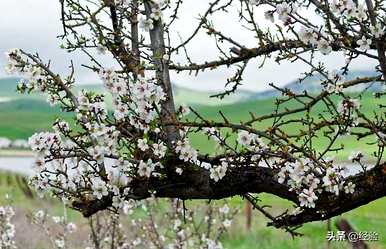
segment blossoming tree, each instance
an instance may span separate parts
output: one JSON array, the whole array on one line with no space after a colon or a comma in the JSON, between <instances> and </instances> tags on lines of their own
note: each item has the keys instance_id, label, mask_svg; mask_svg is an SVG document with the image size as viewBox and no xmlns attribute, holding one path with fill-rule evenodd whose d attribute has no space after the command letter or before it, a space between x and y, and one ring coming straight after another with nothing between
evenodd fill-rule
<instances>
[{"instance_id":1,"label":"blossoming tree","mask_svg":"<svg viewBox=\"0 0 386 249\"><path fill-rule=\"evenodd\" d=\"M69 76L62 77L52 71L50 63L46 63L37 55L18 49L9 52L8 72L21 74L24 78L17 87L20 92L39 91L47 95L50 103L74 114L73 125L58 119L53 125L53 131L34 134L28 142L36 153L35 174L30 182L40 191L47 191L70 200L72 207L88 217L104 209L118 210L133 200L141 200L151 197L189 199L220 199L235 196L243 196L268 217L271 225L289 231L306 222L327 219L386 196L386 166L384 153L386 141L385 104L373 105L371 115L361 111L360 99L365 91L353 94L349 90L359 85L385 84L386 68L385 45L385 28L386 6L383 0L337 0L331 1L307 0L215 0L209 3L207 9L198 19L197 26L187 38L176 41L169 38L176 30L175 21L180 18L179 11L184 1L144 0L61 0L63 50L84 52L90 59L90 65L84 65L100 76L107 91L103 95L84 90L78 93L73 92L75 81L73 64ZM184 116L188 109L175 106L170 76L172 71L200 73L225 67L235 71L235 75L227 79L225 91L213 97L223 98L237 91L248 63L262 59L303 63L309 68L299 80L318 75L322 89L319 93L295 92L272 85L282 96L272 103L274 110L260 117L251 112L250 119L232 123L219 109L222 121L209 120L192 108L190 116ZM340 136L350 136L374 143L370 166L364 162L362 153L354 153L349 160L363 168L354 174L328 156L345 148L338 143ZM216 14L225 15L229 11L237 11L241 32L253 33L255 47L249 47L215 26L211 20ZM218 58L212 61L194 62L189 58L189 45L204 32L215 41L218 49ZM293 202L295 209L275 217L258 205L256 195L265 192ZM373 76L361 76L351 80L345 80L351 64L364 59L376 62ZM218 149L215 154L192 147L189 139L194 134L201 134L215 141ZM328 70L322 60L331 54L345 58L341 66L334 71ZM100 63L95 51L109 54L117 61L115 69ZM380 91L371 96L375 101L383 98L386 92ZM173 61L179 52L186 55L186 61ZM106 108L107 96L112 96L112 112ZM316 148L315 143L322 136L327 142ZM271 124L263 129L255 128L262 122ZM264 16L272 25L260 25Z\"/></svg>"}]
</instances>

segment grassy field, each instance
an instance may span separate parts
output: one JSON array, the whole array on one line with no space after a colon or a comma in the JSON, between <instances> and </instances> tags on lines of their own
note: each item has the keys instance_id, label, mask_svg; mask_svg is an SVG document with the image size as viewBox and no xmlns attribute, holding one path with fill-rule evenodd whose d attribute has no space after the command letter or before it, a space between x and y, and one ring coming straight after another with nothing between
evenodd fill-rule
<instances>
[{"instance_id":1,"label":"grassy field","mask_svg":"<svg viewBox=\"0 0 386 249\"><path fill-rule=\"evenodd\" d=\"M61 115L58 108L52 108L44 102L40 100L33 100L29 99L25 100L21 99L20 100L10 101L11 102L0 103L0 137L6 137L10 139L15 139L20 138L25 139L32 135L33 133L49 129L56 118Z\"/></svg>"},{"instance_id":2,"label":"grassy field","mask_svg":"<svg viewBox=\"0 0 386 249\"><path fill-rule=\"evenodd\" d=\"M262 100L250 101L233 105L225 105L220 107L200 106L195 107L203 117L209 120L223 121L223 120L219 112L220 109L230 122L239 123L250 119L250 111L257 117L263 115L272 113L274 110L273 99ZM336 143L338 145L343 144L345 149L335 153L330 153L329 156L333 156L341 160L346 160L353 150L359 150L359 149L369 155L374 152L376 146L369 144L375 141L374 137L368 137L359 141L353 136L341 136ZM379 104L386 104L386 99L375 99L369 95L364 95L361 101L362 106L361 111L367 115L371 116L374 109L378 107ZM203 151L208 151L213 152L216 144L202 135L192 135L192 144ZM313 142L314 146L317 151L320 151L325 148L329 141L320 131L317 138ZM307 131L307 126L303 126L290 124L285 126L282 129L289 134L296 134L301 129ZM311 116L316 121L321 119L317 116L324 113L325 107L321 105L316 105L311 112ZM264 130L272 125L272 120L267 120L254 124L254 126L257 130ZM292 109L302 107L297 103L290 102L285 108ZM303 112L290 116L291 119L295 118L299 119L305 116ZM331 99L337 104L339 98L335 97ZM235 140L235 136L231 137Z\"/></svg>"},{"instance_id":3,"label":"grassy field","mask_svg":"<svg viewBox=\"0 0 386 249\"><path fill-rule=\"evenodd\" d=\"M253 211L252 222L252 228L248 231L245 225L245 219L243 210L245 202L239 198L235 197L230 202L234 208L240 208L240 212L236 216L228 233L221 239L225 248L232 249L250 249L254 248L265 249L292 249L305 248L322 249L327 248L327 227L326 222L315 222L306 224L301 228L297 230L305 235L292 239L290 235L282 230L278 230L265 225L269 221L257 211ZM17 214L15 220L16 225L21 229L26 216L39 209L47 210L54 215L62 215L62 205L57 201L50 198L42 200L36 197L30 198L24 189L20 184L20 180L13 174L7 174L0 171L0 196L2 197L8 194L12 197L12 204L16 209ZM386 214L385 209L386 203L386 199L384 198L337 217L332 220L332 229L336 232L334 224L337 219L345 217L357 231L376 231L379 235L379 241L369 242L370 248L375 249L386 248ZM264 204L273 206L269 211L276 215L290 207L290 203L270 195L263 193L260 197ZM81 224L85 224L85 220L76 211L68 210L69 221L75 221ZM332 242L331 248L350 248L346 242ZM19 244L28 244L28 238L25 234L21 234L19 238ZM189 201L185 204L188 209L193 205L197 205L197 201ZM0 198L0 206L8 203L4 198ZM46 249L42 243L35 241L34 243L41 245L40 249ZM163 215L161 210L159 215ZM40 239L45 239L44 236Z\"/></svg>"},{"instance_id":4,"label":"grassy field","mask_svg":"<svg viewBox=\"0 0 386 249\"><path fill-rule=\"evenodd\" d=\"M35 99L16 99L16 100L3 103L0 103L0 137L7 137L11 139L22 138L27 138L32 134L39 131L50 129L52 122L59 116L71 121L71 114L63 113L57 108L51 108L45 102ZM251 112L256 116L272 113L274 109L273 105L274 99L264 99L244 102L233 104L219 106L193 106L202 116L210 120L222 121L219 111L220 109L230 121L234 123L238 123L248 120ZM334 153L328 154L342 160L346 160L348 156L352 151L360 149L368 155L374 152L375 146L370 143L375 141L374 137L368 137L358 142L354 136L342 136L337 141L336 146L344 145L344 150ZM215 150L215 143L199 133L191 136L193 145L202 152L211 153ZM361 101L362 104L361 111L369 116L379 104L386 104L386 99L375 99L369 95L364 95ZM320 151L325 147L328 141L320 131L317 138L313 142L316 149ZM306 130L306 126L295 125L291 124L283 127L283 130L292 135L301 129ZM321 119L317 116L323 113L324 107L321 105L317 105L312 109L311 116L316 120ZM264 130L272 124L272 120L267 120L254 124L254 127L259 130ZM289 103L285 106L290 109L299 107L300 105L296 103ZM302 118L305 113L301 113L290 116L292 118ZM231 136L230 143L235 140L235 136ZM193 119L195 115L191 114L188 118ZM338 102L337 96L331 100Z\"/></svg>"},{"instance_id":5,"label":"grassy field","mask_svg":"<svg viewBox=\"0 0 386 249\"><path fill-rule=\"evenodd\" d=\"M316 222L304 225L300 230L305 236L293 239L284 231L266 227L267 219L254 210L252 230L246 231L243 212L238 215L230 231L222 240L226 248L243 249L257 248L268 249L301 248L327 248L326 235L327 231L325 222ZM61 113L59 109L50 107L38 97L26 98L16 98L12 101L0 103L0 137L7 137L13 139L22 138L27 139L32 133L50 129L52 122L59 116L71 121L71 115ZM376 242L369 242L370 248L386 248L386 214L385 210L386 204L386 199L384 198L342 215L354 226L357 231L373 231L378 232L380 241ZM250 116L249 112L253 112L257 116L273 112L272 99L256 100L218 107L197 105L193 107L200 112L203 117L213 120L222 120L218 112L220 108L230 121L237 123L247 120ZM13 203L23 215L37 209L49 209L60 215L61 207L59 202L49 199L42 201L36 198L27 199L25 191L23 191L14 175L0 173L0 205L7 201L2 197L6 194L12 195ZM346 136L340 138L339 143L345 144L345 149L335 155L338 159L345 160L351 151L360 149L368 154L372 153L374 146L368 143L374 141L371 137L358 142L354 137ZM194 146L201 151L210 153L214 152L214 142L201 135L192 135L191 139ZM289 207L289 203L269 195L260 195L265 204L272 205L272 212L278 214ZM361 111L370 116L379 103L386 104L386 99L374 100L370 95L364 95L361 101L362 105ZM315 143L315 148L320 149L328 142L320 133ZM254 125L256 129L263 130L271 125L269 120ZM231 202L233 206L243 208L245 202L237 198L233 198ZM323 106L317 105L312 111L312 116L316 119L318 114L322 112ZM291 134L305 127L295 126L287 126L286 131ZM347 244L343 242L332 243L331 248L348 248ZM74 211L69 211L70 219L80 220L80 215ZM299 106L295 103L289 103L288 108L295 108ZM292 117L300 118L303 114L297 114ZM189 115L188 119L194 119L193 115ZM337 98L333 98L333 102L337 102ZM193 204L187 203L188 208ZM235 140L234 135L231 139Z\"/></svg>"}]
</instances>

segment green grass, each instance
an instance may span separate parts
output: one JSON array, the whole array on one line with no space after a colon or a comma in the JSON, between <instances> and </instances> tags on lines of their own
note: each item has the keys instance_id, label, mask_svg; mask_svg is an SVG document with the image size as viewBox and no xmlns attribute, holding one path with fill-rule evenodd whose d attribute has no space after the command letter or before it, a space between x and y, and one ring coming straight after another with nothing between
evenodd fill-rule
<instances>
[{"instance_id":1,"label":"green grass","mask_svg":"<svg viewBox=\"0 0 386 249\"><path fill-rule=\"evenodd\" d=\"M62 114L58 108L52 108L46 103L39 100L25 99L21 99L3 103L0 103L0 137L6 137L10 139L17 139L19 138L26 139L34 133L47 130L52 126L52 124L57 117L62 117L69 118L71 114Z\"/></svg>"},{"instance_id":2,"label":"green grass","mask_svg":"<svg viewBox=\"0 0 386 249\"><path fill-rule=\"evenodd\" d=\"M61 113L59 108L52 108L46 103L42 101L33 99L18 99L10 102L0 103L0 137L7 137L11 139L22 138L27 138L34 133L40 131L49 130L54 120L58 117L62 117L67 120L71 120L72 115L68 113ZM230 122L239 123L250 119L250 111L256 116L272 113L274 110L274 99L265 99L220 106L195 106L194 108L205 118L209 120L222 121L222 118L218 111L221 110ZM374 137L370 136L359 141L353 136L343 136L337 140L335 148L344 145L344 149L336 153L329 153L329 156L333 156L339 159L345 160L352 151L360 149L368 155L372 154L375 150L376 146L370 143L375 141ZM200 133L191 135L192 144L202 152L207 153L213 153L215 150L215 143ZM375 99L366 93L361 100L362 105L361 110L364 113L371 116L374 109L380 104L386 104L385 99ZM318 137L313 140L313 144L315 149L320 152L328 143L328 139L319 131ZM318 115L322 114L328 117L327 113L324 113L325 107L320 104L314 107L311 111L311 117L316 120L320 120ZM308 126L303 126L290 124L282 128L287 134L296 134L300 129L306 130ZM264 130L272 125L272 120L267 120L253 124L257 130ZM285 106L290 109L301 107L298 103L290 102ZM290 118L304 118L304 113L300 113L291 116ZM229 144L234 144L236 137L235 135L230 135ZM338 102L338 97L336 96L331 99L336 103ZM193 113L188 118L193 120ZM223 132L229 132L229 130L223 130Z\"/></svg>"},{"instance_id":3,"label":"green grass","mask_svg":"<svg viewBox=\"0 0 386 249\"><path fill-rule=\"evenodd\" d=\"M44 196L44 198L39 197L32 189L27 186L28 180L23 176L15 173L0 171L0 206L9 204L15 207L23 210L23 212L27 214L35 212L40 209L45 210L49 210L50 214L59 216L63 214L63 204L57 199L52 198L48 196ZM81 214L74 210L68 209L68 216L70 220L77 219L81 218ZM7 195L10 198L6 198Z\"/></svg>"},{"instance_id":4,"label":"green grass","mask_svg":"<svg viewBox=\"0 0 386 249\"><path fill-rule=\"evenodd\" d=\"M299 231L305 234L302 238L291 239L289 235L283 231L266 226L267 219L254 210L252 230L248 231L244 228L244 218L242 214L238 215L230 232L223 239L223 243L226 248L238 249L261 248L273 249L296 248L326 248L326 222L318 222L306 224ZM16 99L10 102L0 103L0 137L7 137L12 139L21 138L27 138L35 132L49 130L54 120L58 117L63 117L69 121L72 114L62 114L58 108L51 109L44 101L33 99ZM370 248L386 248L385 233L386 235L386 199L384 198L342 215L354 226L357 231L375 231L379 233L380 242L369 242ZM204 117L212 120L221 121L222 119L218 111L221 110L231 122L238 123L249 119L251 111L257 116L273 112L273 99L267 99L220 106L194 106ZM37 199L26 199L25 194L16 186L16 182L4 174L0 174L0 196L3 197L7 193L11 195L15 205L31 211L40 208L52 209L54 213L61 214L61 204L57 201L50 199L41 200ZM372 153L375 147L366 143L374 141L371 137L358 142L353 136L347 136L339 139L339 143L345 144L345 149L334 156L340 159L345 159L351 151L360 149L368 154ZM213 153L216 144L202 135L197 134L191 136L192 144L202 152ZM289 207L288 202L269 195L261 195L264 204L269 204L274 207L272 211L277 214ZM376 100L369 95L364 95L361 101L362 105L361 111L369 116L380 103L386 104L385 99ZM315 148L321 150L326 143L326 139L321 135L315 140ZM270 120L254 124L256 129L263 130L270 126ZM292 134L303 127L290 125L286 127L286 132ZM315 119L323 109L322 105L317 105L312 111L312 115ZM339 242L333 242L331 248L348 248L347 243ZM231 204L242 208L245 203L238 198L234 198ZM69 216L77 219L81 216L74 211L70 211ZM288 108L300 107L297 103L289 103ZM0 198L0 205L6 202L5 198ZM298 114L291 117L301 118L303 114ZM338 102L337 98L333 98L333 102ZM230 138L235 141L235 135ZM192 113L188 118L193 119Z\"/></svg>"},{"instance_id":5,"label":"green grass","mask_svg":"<svg viewBox=\"0 0 386 249\"><path fill-rule=\"evenodd\" d=\"M220 110L230 122L238 124L251 119L251 112L257 117L264 115L269 114L274 112L274 99L265 99L229 105L224 105L220 107L202 106L197 106L196 109L204 119L219 121L224 121L219 112ZM346 160L352 151L359 149L369 155L373 153L377 146L372 144L375 140L373 135L357 141L357 137L351 136L341 136L336 142L336 148L344 144L344 149L334 153L330 152L327 156L333 156L341 160ZM386 104L386 99L375 99L369 94L364 94L361 100L361 112L371 117L379 104ZM201 134L195 134L191 136L192 144L197 148L204 152L214 153L215 149L215 142L207 139L207 137ZM320 152L325 148L329 141L322 132L317 132L318 137L313 139L313 145L316 150ZM311 109L311 117L316 121L321 120L319 116L321 114L328 118L329 116L325 111L326 107L319 103ZM282 130L291 135L296 134L301 130L307 131L307 126L289 124L282 127ZM272 119L255 123L254 128L262 131L272 126ZM289 109L294 109L302 107L299 103L289 102L285 107ZM304 118L305 112L292 115L288 118L283 119L283 121L296 118L297 119ZM236 135L231 135L229 143L233 144L236 139ZM336 106L339 100L337 96L331 98ZM190 114L189 119L194 119L194 114ZM229 129L223 129L224 133L229 131ZM299 141L298 145L303 141Z\"/></svg>"},{"instance_id":6,"label":"green grass","mask_svg":"<svg viewBox=\"0 0 386 249\"><path fill-rule=\"evenodd\" d=\"M230 199L230 205L234 208L239 208L240 212L236 216L228 233L223 236L221 240L226 249L248 249L252 248L267 249L292 249L305 248L322 249L326 248L327 242L326 238L327 232L327 227L326 222L318 222L308 223L298 230L304 235L300 237L293 238L285 231L266 226L268 220L261 214L257 211L253 211L252 222L252 228L248 231L245 226L244 207L245 201L237 197ZM332 230L336 231L334 224L336 220L342 217L348 220L357 232L373 231L379 233L379 241L373 242L368 242L370 248L377 249L386 248L386 215L385 209L386 203L386 199L383 198L359 208L332 219ZM25 214L32 213L40 209L47 210L53 215L62 215L62 205L58 200L47 197L43 199L36 197L32 198L28 198L18 182L17 175L9 173L0 172L0 206L10 203L4 197L7 193L11 198L12 202L11 204L19 210L22 209ZM260 194L260 198L264 204L273 206L268 211L276 215L291 207L290 203L287 201L268 194ZM69 220L84 223L84 221L80 214L72 210L68 210ZM335 249L342 248L348 248L347 242L332 242L331 248ZM167 205L160 203L159 215L166 211ZM186 206L188 209L200 201L187 201ZM139 216L143 215L141 209L137 211Z\"/></svg>"},{"instance_id":7,"label":"green grass","mask_svg":"<svg viewBox=\"0 0 386 249\"><path fill-rule=\"evenodd\" d=\"M288 249L308 248L323 249L327 247L327 242L326 238L327 232L327 221L307 223L297 231L304 235L302 236L293 238L285 231L266 226L268 220L257 211L253 211L252 224L251 230L247 231L245 227L245 219L242 214L237 217L230 231L223 240L223 243L226 248L247 249L251 248L268 249ZM386 248L386 239L384 236L386 233L386 214L385 209L386 203L386 199L383 198L339 216L332 219L332 230L336 232L335 221L340 218L346 218L357 232L361 231L376 232L379 234L379 241L373 242L368 242L370 248ZM268 194L262 194L260 197L265 205L271 205L272 209L268 211L278 215L289 207L289 203L286 201ZM347 242L332 242L331 248L349 248ZM238 199L233 201L233 205L243 207L244 203Z\"/></svg>"},{"instance_id":8,"label":"green grass","mask_svg":"<svg viewBox=\"0 0 386 249\"><path fill-rule=\"evenodd\" d=\"M18 99L10 102L0 103L0 137L7 137L11 139L23 138L27 138L36 132L50 130L53 122L57 117L61 117L67 120L71 120L73 114L60 112L59 108L52 108L46 103L40 100L32 99ZM205 118L209 120L222 121L222 118L218 111L221 110L229 121L237 124L250 119L250 111L256 116L259 116L274 112L273 99L266 99L219 106L195 106L194 108ZM338 139L335 144L335 148L344 145L344 149L337 152L330 152L327 156L333 156L340 160L346 160L352 151L360 149L368 155L370 155L375 151L376 147L373 143L375 141L374 136L367 137L359 141L353 136L343 136ZM204 153L213 153L215 150L215 142L209 139L201 133L191 134L192 145ZM386 104L385 99L375 99L369 95L364 95L361 101L362 104L361 111L367 115L371 115L375 108L381 103ZM320 131L317 138L313 139L313 144L315 149L320 152L325 148L329 141ZM300 129L307 130L306 126L295 125L291 124L283 127L284 131L289 134L296 134ZM320 121L319 114L329 115L323 113L325 107L321 105L316 105L311 111L311 117ZM264 130L271 126L273 120L267 120L253 124L257 130ZM301 107L296 103L290 102L286 107L290 109ZM290 118L302 118L305 113L301 113L290 116ZM236 135L231 135L228 141L232 145L236 139ZM194 120L194 115L192 114L187 117ZM332 99L335 103L339 101L336 97ZM223 133L229 132L229 129L223 129ZM303 141L298 141L299 144Z\"/></svg>"}]
</instances>

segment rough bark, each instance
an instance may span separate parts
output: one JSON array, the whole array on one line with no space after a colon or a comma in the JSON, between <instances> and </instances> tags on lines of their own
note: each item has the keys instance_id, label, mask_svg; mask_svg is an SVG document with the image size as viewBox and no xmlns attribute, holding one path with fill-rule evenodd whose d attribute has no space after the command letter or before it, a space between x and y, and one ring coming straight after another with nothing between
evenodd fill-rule
<instances>
[{"instance_id":1,"label":"rough bark","mask_svg":"<svg viewBox=\"0 0 386 249\"><path fill-rule=\"evenodd\" d=\"M151 47L153 55L154 64L156 69L156 76L158 83L163 89L166 94L167 99L161 103L160 119L163 124L174 123L176 120L176 112L174 102L172 87L170 79L169 67L168 62L163 59L163 57L166 53L165 49L164 38L164 29L163 25L162 20L157 20L159 21L154 21L154 28L150 32ZM170 147L179 136L177 128L173 126L165 126L165 129L167 137L167 141ZM145 10L147 18L150 19L151 11L152 7L152 3L148 2L145 2Z\"/></svg>"},{"instance_id":2,"label":"rough bark","mask_svg":"<svg viewBox=\"0 0 386 249\"><path fill-rule=\"evenodd\" d=\"M386 83L386 63L385 46L384 42L382 39L378 39L376 42L376 46L377 50L379 65L385 81ZM374 9L374 6L372 0L366 0L366 5L368 9L369 16L370 18L371 24L374 28L377 24L377 18L376 20L377 15Z\"/></svg>"},{"instance_id":3,"label":"rough bark","mask_svg":"<svg viewBox=\"0 0 386 249\"><path fill-rule=\"evenodd\" d=\"M269 193L298 204L298 197L295 192L289 191L289 187L283 184L279 184L276 176L277 170L264 167L242 167L229 169L226 176L217 183L211 180L207 170L192 168L189 171L189 165L184 165L186 169L182 176L176 177L171 176L162 179L154 178L133 181L130 186L134 192L126 198L139 200L150 197L150 192L155 192L155 197L179 198L184 200L189 199L219 199L241 195L248 193ZM301 213L296 215L286 215L276 219L269 224L279 228L295 226L308 222L327 219L336 216L383 197L386 195L386 162L373 168L365 172L349 177L349 180L356 184L356 189L354 194L346 194L342 192L337 196L331 193L325 192L318 195L319 199L316 202L316 208L306 209ZM104 199L85 202L81 200L73 201L73 207L79 210L87 217L101 210L108 208L112 202L111 197L105 197Z\"/></svg>"}]
</instances>

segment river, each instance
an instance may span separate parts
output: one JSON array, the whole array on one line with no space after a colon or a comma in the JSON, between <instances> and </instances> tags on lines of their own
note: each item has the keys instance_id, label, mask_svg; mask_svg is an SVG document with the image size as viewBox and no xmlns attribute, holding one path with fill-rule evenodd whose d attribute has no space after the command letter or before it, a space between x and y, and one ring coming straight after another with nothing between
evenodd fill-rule
<instances>
[{"instance_id":1,"label":"river","mask_svg":"<svg viewBox=\"0 0 386 249\"><path fill-rule=\"evenodd\" d=\"M10 171L23 174L26 175L30 175L33 173L32 166L34 159L33 157L25 156L20 156L16 157L10 156L6 156L4 157L0 156L0 169L3 170ZM354 165L345 163L344 166L348 167L349 171L348 175L353 175L357 173L362 170L358 165ZM112 161L108 161L106 165L112 165Z\"/></svg>"},{"instance_id":2,"label":"river","mask_svg":"<svg viewBox=\"0 0 386 249\"><path fill-rule=\"evenodd\" d=\"M32 166L34 159L33 157L0 157L0 169L10 171L27 175L31 175L33 173Z\"/></svg>"}]
</instances>

